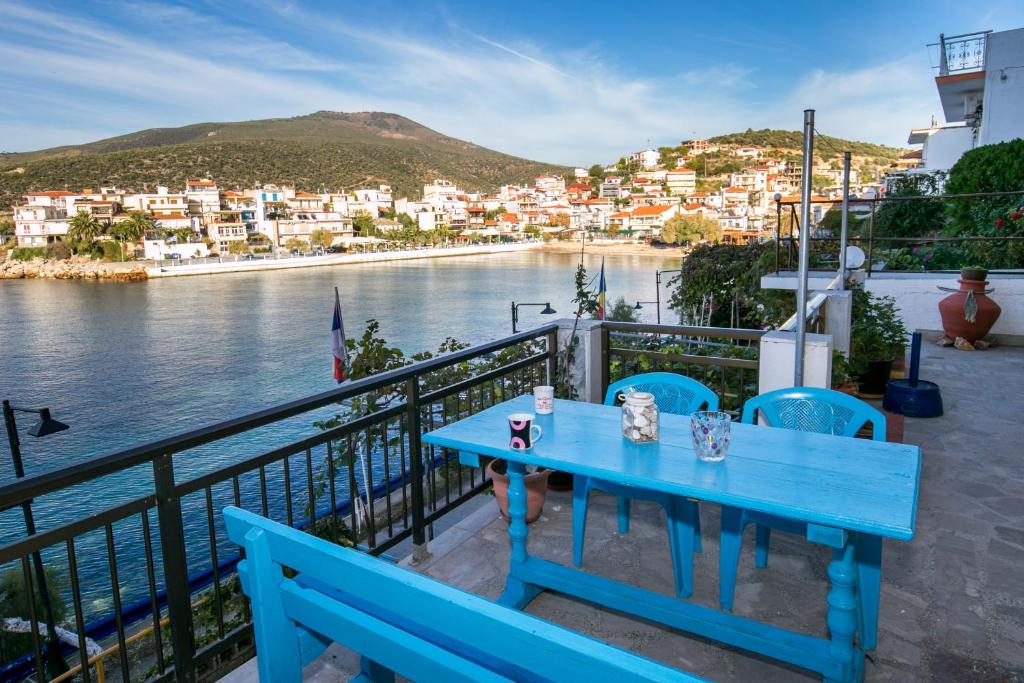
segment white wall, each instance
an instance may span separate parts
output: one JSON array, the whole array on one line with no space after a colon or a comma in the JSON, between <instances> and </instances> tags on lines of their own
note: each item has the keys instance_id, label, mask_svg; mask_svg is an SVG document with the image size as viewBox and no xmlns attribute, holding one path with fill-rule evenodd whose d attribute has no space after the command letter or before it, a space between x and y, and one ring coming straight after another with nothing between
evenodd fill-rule
<instances>
[{"instance_id":1,"label":"white wall","mask_svg":"<svg viewBox=\"0 0 1024 683\"><path fill-rule=\"evenodd\" d=\"M938 331L942 329L941 320L938 309L938 302L950 294L937 287L958 288L957 277L952 274L931 277L895 278L891 275L885 276L874 275L866 281L866 289L874 294L894 296L908 330ZM1002 307L1002 313L992 330L992 334L1009 335L1024 337L1024 278L991 276L989 288L994 290L990 297Z\"/></svg>"},{"instance_id":2,"label":"white wall","mask_svg":"<svg viewBox=\"0 0 1024 683\"><path fill-rule=\"evenodd\" d=\"M958 161L961 156L972 148L973 142L973 136L972 129L966 126L958 126L954 127L942 128L929 135L924 143L922 153L923 168L929 172L941 170L947 171Z\"/></svg>"},{"instance_id":3,"label":"white wall","mask_svg":"<svg viewBox=\"0 0 1024 683\"><path fill-rule=\"evenodd\" d=\"M987 145L1024 137L1024 67L1024 28L988 34L986 45L986 70L983 105L983 119L979 137L979 145Z\"/></svg>"}]
</instances>

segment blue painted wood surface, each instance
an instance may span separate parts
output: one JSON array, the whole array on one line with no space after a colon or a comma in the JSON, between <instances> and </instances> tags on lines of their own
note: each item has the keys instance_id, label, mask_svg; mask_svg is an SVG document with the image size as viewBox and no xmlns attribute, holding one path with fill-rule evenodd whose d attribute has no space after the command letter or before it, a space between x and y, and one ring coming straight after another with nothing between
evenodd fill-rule
<instances>
[{"instance_id":1,"label":"blue painted wood surface","mask_svg":"<svg viewBox=\"0 0 1024 683\"><path fill-rule=\"evenodd\" d=\"M521 609L546 588L821 672L825 680L851 683L862 678L864 654L855 637L865 631L865 613L857 594L864 589L857 565L872 552L871 546L859 547L857 542L886 536L908 540L913 537L921 455L918 447L749 425L735 424L727 459L717 463L700 462L694 455L687 416L663 416L660 443L636 445L621 437L618 408L557 400L553 415L537 416L546 437L527 452L507 449L506 415L529 409L528 396L511 400L424 436L424 441L463 453L508 459L511 554L506 589L499 602ZM524 476L527 463L681 496L690 496L722 504L724 527L738 525L745 511L778 516L799 525L814 539L834 548L828 572L831 587L827 598L829 639L815 638L629 586L528 556Z\"/></svg>"},{"instance_id":2,"label":"blue painted wood surface","mask_svg":"<svg viewBox=\"0 0 1024 683\"><path fill-rule=\"evenodd\" d=\"M364 554L341 547L238 508L228 507L223 511L229 538L245 548L247 558L238 565L244 590L251 597L261 681L301 681L301 667L331 639L361 654L361 672L354 681L390 681L393 671L417 681L597 681L696 681L700 679L545 621L505 607ZM525 541L525 499L512 505L513 524L521 522ZM296 578L284 578L282 565L299 572ZM303 648L311 640L320 644L320 648ZM520 471L518 495L524 495Z\"/></svg>"},{"instance_id":3,"label":"blue painted wood surface","mask_svg":"<svg viewBox=\"0 0 1024 683\"><path fill-rule=\"evenodd\" d=\"M692 595L693 569L693 552L701 552L699 513L697 501L655 490L625 485L612 481L576 474L573 480L573 557L575 566L582 566L587 512L590 492L595 489L617 496L618 533L629 533L630 499L646 500L657 503L665 510L676 593L680 598ZM615 407L621 394L632 390L653 394L660 414L688 415L699 409L718 410L719 402L717 395L700 382L675 373L651 372L625 378L608 386L603 404Z\"/></svg>"},{"instance_id":4,"label":"blue painted wood surface","mask_svg":"<svg viewBox=\"0 0 1024 683\"><path fill-rule=\"evenodd\" d=\"M423 435L423 441L433 445L581 474L823 525L903 540L913 539L921 455L919 447L743 424L734 424L727 458L717 463L700 462L694 454L688 416L662 415L659 443L635 445L622 437L619 408L573 401L556 400L554 413L535 417L545 434L529 452L508 449L507 414L532 410L532 398L524 395Z\"/></svg>"}]
</instances>

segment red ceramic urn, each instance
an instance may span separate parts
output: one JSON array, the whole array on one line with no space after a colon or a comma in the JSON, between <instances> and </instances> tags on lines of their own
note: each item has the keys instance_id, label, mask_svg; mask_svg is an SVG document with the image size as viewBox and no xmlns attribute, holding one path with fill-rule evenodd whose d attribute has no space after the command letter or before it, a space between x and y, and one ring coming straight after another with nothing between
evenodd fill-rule
<instances>
[{"instance_id":1,"label":"red ceramic urn","mask_svg":"<svg viewBox=\"0 0 1024 683\"><path fill-rule=\"evenodd\" d=\"M952 293L939 302L939 307L944 333L950 339L961 337L972 343L985 337L989 332L1001 314L1001 307L986 294L987 281L959 279L960 290ZM968 301L973 294L973 304Z\"/></svg>"}]
</instances>

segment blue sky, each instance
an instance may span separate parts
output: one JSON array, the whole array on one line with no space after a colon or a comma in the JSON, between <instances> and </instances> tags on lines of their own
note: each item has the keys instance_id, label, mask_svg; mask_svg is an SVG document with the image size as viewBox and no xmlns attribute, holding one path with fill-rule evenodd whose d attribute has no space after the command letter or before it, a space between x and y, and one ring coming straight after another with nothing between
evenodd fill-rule
<instances>
[{"instance_id":1,"label":"blue sky","mask_svg":"<svg viewBox=\"0 0 1024 683\"><path fill-rule=\"evenodd\" d=\"M64 2L0 0L0 150L19 151L93 140L145 128L302 114L323 109L347 111L380 110L402 114L447 134L510 153L553 162L586 164L611 160L648 144L673 144L684 138L762 127L800 128L803 108L815 108L820 132L902 145L910 127L926 125L933 114L941 116L927 47L939 34L1024 27L1022 0L897 2L613 2L306 2L273 0L205 1Z\"/></svg>"}]
</instances>

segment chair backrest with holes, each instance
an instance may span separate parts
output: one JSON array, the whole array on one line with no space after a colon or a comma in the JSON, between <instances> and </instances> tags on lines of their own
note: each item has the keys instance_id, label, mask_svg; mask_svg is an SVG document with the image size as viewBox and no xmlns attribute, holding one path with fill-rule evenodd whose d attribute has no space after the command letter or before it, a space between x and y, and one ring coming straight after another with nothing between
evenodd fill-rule
<instances>
[{"instance_id":1,"label":"chair backrest with holes","mask_svg":"<svg viewBox=\"0 0 1024 683\"><path fill-rule=\"evenodd\" d=\"M682 415L688 415L698 410L719 410L719 397L710 389L701 383L686 376L665 372L653 372L640 374L625 378L610 385L606 393L604 405L617 405L620 401L620 395L624 395L630 388L638 392L648 392L654 395L656 404L660 412Z\"/></svg>"},{"instance_id":2,"label":"chair backrest with holes","mask_svg":"<svg viewBox=\"0 0 1024 683\"><path fill-rule=\"evenodd\" d=\"M886 441L886 419L883 413L861 400L840 392L828 389L803 387L799 388L785 388L769 392L750 399L744 404L741 422L753 425L759 412L769 426L803 431L852 437L866 424L871 424L873 441Z\"/></svg>"}]
</instances>

